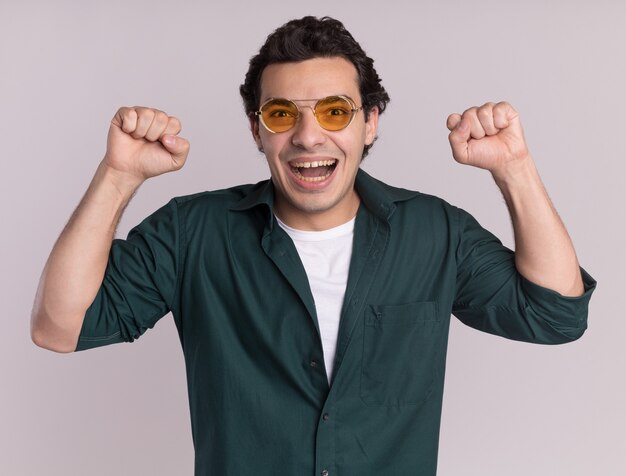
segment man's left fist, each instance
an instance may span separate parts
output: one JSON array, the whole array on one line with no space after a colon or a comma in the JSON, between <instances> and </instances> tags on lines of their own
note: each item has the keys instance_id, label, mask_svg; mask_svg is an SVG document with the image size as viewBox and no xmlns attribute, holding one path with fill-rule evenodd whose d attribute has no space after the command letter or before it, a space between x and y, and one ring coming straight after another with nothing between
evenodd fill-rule
<instances>
[{"instance_id":1,"label":"man's left fist","mask_svg":"<svg viewBox=\"0 0 626 476\"><path fill-rule=\"evenodd\" d=\"M489 170L493 173L504 167L513 161L525 159L529 154L518 113L508 102L490 103L477 107L469 108L461 114L455 113L450 115L447 119L447 126L450 131L449 139L454 159L460 163L470 165Z\"/></svg>"}]
</instances>

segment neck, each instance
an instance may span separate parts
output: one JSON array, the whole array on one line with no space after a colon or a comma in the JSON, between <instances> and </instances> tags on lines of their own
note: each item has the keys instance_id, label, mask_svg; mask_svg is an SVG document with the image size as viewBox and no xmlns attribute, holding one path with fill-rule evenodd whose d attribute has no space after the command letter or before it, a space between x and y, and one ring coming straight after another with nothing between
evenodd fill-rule
<instances>
[{"instance_id":1,"label":"neck","mask_svg":"<svg viewBox=\"0 0 626 476\"><path fill-rule=\"evenodd\" d=\"M360 199L357 193L353 190L349 197L345 197L341 203L337 204L330 209L318 210L313 209L307 210L298 209L280 200L276 200L273 211L278 218L284 223L292 228L303 231L322 231L336 227L348 222L356 216L360 203Z\"/></svg>"}]
</instances>

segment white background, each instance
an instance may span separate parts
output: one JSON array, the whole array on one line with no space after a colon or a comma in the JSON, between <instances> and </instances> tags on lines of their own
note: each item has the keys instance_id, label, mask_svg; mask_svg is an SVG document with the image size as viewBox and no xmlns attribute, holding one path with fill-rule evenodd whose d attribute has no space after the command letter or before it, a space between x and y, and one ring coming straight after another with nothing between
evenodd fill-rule
<instances>
[{"instance_id":1,"label":"white background","mask_svg":"<svg viewBox=\"0 0 626 476\"><path fill-rule=\"evenodd\" d=\"M470 330L454 319L451 331L440 447L439 476L483 476L626 475L623 456L626 445L626 400L623 297L626 280L624 205L626 102L626 4L618 0L576 1L317 1L209 2L177 1L52 1L2 0L0 7L0 152L2 225L0 259L3 344L0 348L0 475L192 475L193 455L182 353L170 315L137 342L62 356L35 347L29 339L29 315L40 272L52 245L81 196L104 152L109 121L120 105L155 106L181 118L184 136L191 140L191 155L184 170L146 182L129 207L118 230L120 235L173 196L266 179L269 171L251 139L238 92L250 59L271 31L289 19L309 14L330 15L342 20L374 61L392 100L380 123L380 137L363 166L371 174L389 183L437 195L469 211L511 246L511 226L502 200L488 173L456 164L449 155L445 116L491 100L508 100L519 110L530 146L548 189L573 238L582 264L600 283L591 303L589 329L581 340L565 346L547 347L516 343Z\"/></svg>"}]
</instances>

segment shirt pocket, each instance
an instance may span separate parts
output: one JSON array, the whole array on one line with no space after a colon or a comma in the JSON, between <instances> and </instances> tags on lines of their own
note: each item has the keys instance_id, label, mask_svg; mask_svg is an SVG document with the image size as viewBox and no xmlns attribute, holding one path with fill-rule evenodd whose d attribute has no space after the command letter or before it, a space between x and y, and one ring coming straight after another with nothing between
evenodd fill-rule
<instances>
[{"instance_id":1,"label":"shirt pocket","mask_svg":"<svg viewBox=\"0 0 626 476\"><path fill-rule=\"evenodd\" d=\"M439 332L441 325L438 315L436 302L415 302L401 305L371 305L367 308L364 323L363 350L360 397L367 405L387 405L392 406L420 404L428 397L435 381L436 363L440 345Z\"/></svg>"}]
</instances>

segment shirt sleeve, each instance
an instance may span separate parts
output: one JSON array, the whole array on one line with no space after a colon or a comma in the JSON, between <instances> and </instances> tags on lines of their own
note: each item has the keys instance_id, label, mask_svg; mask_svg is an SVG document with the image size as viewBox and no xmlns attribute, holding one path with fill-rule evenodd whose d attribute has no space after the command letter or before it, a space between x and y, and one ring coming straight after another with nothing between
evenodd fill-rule
<instances>
[{"instance_id":1,"label":"shirt sleeve","mask_svg":"<svg viewBox=\"0 0 626 476\"><path fill-rule=\"evenodd\" d=\"M567 297L527 280L517 271L514 260L514 252L507 248L492 234L480 226L472 216L459 209L459 240L457 250L457 288L452 312L460 320L467 325L476 329L515 340L546 344L559 344L578 339L587 327L588 303L597 283L586 271L580 268L584 286L584 294L578 297Z\"/></svg>"},{"instance_id":2,"label":"shirt sleeve","mask_svg":"<svg viewBox=\"0 0 626 476\"><path fill-rule=\"evenodd\" d=\"M177 202L172 200L129 232L126 240L117 239L113 241L103 282L93 302L86 313L76 349L77 351L120 342L132 342L171 310L178 287L180 271L180 255L181 237Z\"/></svg>"}]
</instances>

